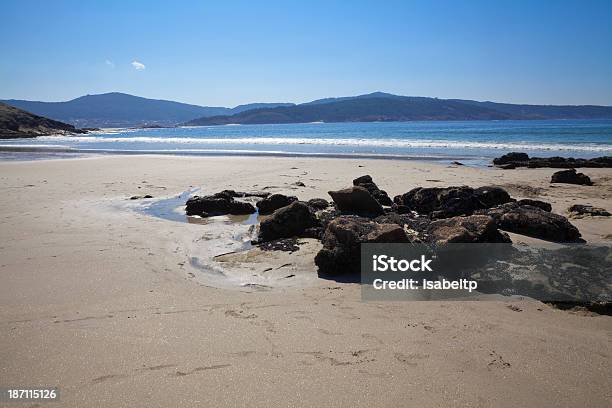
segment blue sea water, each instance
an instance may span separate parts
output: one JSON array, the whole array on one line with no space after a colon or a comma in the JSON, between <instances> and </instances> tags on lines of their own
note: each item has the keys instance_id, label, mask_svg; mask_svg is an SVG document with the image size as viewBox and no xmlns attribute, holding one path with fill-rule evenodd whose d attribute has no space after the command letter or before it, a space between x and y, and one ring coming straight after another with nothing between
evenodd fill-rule
<instances>
[{"instance_id":1,"label":"blue sea water","mask_svg":"<svg viewBox=\"0 0 612 408\"><path fill-rule=\"evenodd\" d=\"M46 136L33 139L0 140L0 151L13 158L20 152L48 152L50 148L56 153L94 153L220 155L253 155L355 157L369 157L438 160L464 160L477 164L489 163L492 158L511 151L520 151L539 157L558 156L587 158L612 154L612 120L557 120L553 121L494 121L323 123L268 125L238 125L152 129L118 129L73 136Z\"/></svg>"}]
</instances>

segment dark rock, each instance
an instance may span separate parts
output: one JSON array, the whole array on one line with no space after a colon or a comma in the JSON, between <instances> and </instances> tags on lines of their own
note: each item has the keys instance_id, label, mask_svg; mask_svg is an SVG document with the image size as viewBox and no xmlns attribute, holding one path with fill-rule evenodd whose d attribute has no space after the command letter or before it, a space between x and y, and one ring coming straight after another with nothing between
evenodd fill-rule
<instances>
[{"instance_id":1,"label":"dark rock","mask_svg":"<svg viewBox=\"0 0 612 408\"><path fill-rule=\"evenodd\" d=\"M270 241L281 238L287 238L301 235L307 229L315 226L319 223L310 210L306 203L295 201L290 204L275 211L272 216L261 222L259 231L258 240L262 242Z\"/></svg>"},{"instance_id":2,"label":"dark rock","mask_svg":"<svg viewBox=\"0 0 612 408\"><path fill-rule=\"evenodd\" d=\"M574 204L568 210L570 213L570 218L582 218L586 216L602 216L606 217L612 215L607 210L598 207L594 207L590 205Z\"/></svg>"},{"instance_id":3,"label":"dark rock","mask_svg":"<svg viewBox=\"0 0 612 408\"><path fill-rule=\"evenodd\" d=\"M143 198L140 196L132 196L131 195L130 200L137 200Z\"/></svg>"},{"instance_id":4,"label":"dark rock","mask_svg":"<svg viewBox=\"0 0 612 408\"><path fill-rule=\"evenodd\" d=\"M312 209L315 211L322 210L323 210L329 207L329 205L330 205L328 201L322 198L315 198L307 201L307 205Z\"/></svg>"},{"instance_id":5,"label":"dark rock","mask_svg":"<svg viewBox=\"0 0 612 408\"><path fill-rule=\"evenodd\" d=\"M328 192L339 210L343 212L361 215L375 216L385 213L380 203L375 199L371 195L366 188L358 186L354 186L352 187L335 191L330 191Z\"/></svg>"},{"instance_id":6,"label":"dark rock","mask_svg":"<svg viewBox=\"0 0 612 408\"><path fill-rule=\"evenodd\" d=\"M231 208L229 214L236 215L246 215L254 213L256 211L252 204L235 200L231 202Z\"/></svg>"},{"instance_id":7,"label":"dark rock","mask_svg":"<svg viewBox=\"0 0 612 408\"><path fill-rule=\"evenodd\" d=\"M428 227L427 233L429 241L438 245L450 243L509 243L511 241L507 234L501 233L497 228L496 222L492 217L484 215L473 215L464 217L460 216L434 221Z\"/></svg>"},{"instance_id":8,"label":"dark rock","mask_svg":"<svg viewBox=\"0 0 612 408\"><path fill-rule=\"evenodd\" d=\"M305 187L305 184L303 182L297 181L299 182L295 182L294 185L300 187Z\"/></svg>"},{"instance_id":9,"label":"dark rock","mask_svg":"<svg viewBox=\"0 0 612 408\"><path fill-rule=\"evenodd\" d=\"M250 214L254 213L256 210L251 204L234 200L234 198L226 191L224 191L210 196L195 196L189 199L186 203L186 211L187 215L198 215L204 217L231 214L235 215Z\"/></svg>"},{"instance_id":10,"label":"dark rock","mask_svg":"<svg viewBox=\"0 0 612 408\"><path fill-rule=\"evenodd\" d=\"M553 157L543 158L535 157L529 158L527 154L523 153L509 153L493 160L493 163L501 168L509 169L518 167L541 168L583 168L608 168L612 167L612 156L606 156L589 159L575 158Z\"/></svg>"},{"instance_id":11,"label":"dark rock","mask_svg":"<svg viewBox=\"0 0 612 408\"><path fill-rule=\"evenodd\" d=\"M276 210L280 208L285 207L294 202L297 201L297 197L291 196L287 196L280 194L273 194L263 199L256 204L260 214L264 215L273 213Z\"/></svg>"},{"instance_id":12,"label":"dark rock","mask_svg":"<svg viewBox=\"0 0 612 408\"><path fill-rule=\"evenodd\" d=\"M477 211L477 214L483 214L488 215L494 218L499 228L506 231L554 242L584 242L578 229L574 226L564 217L560 215L548 212L540 208L528 205L521 205L515 202L505 204L494 208L486 209Z\"/></svg>"},{"instance_id":13,"label":"dark rock","mask_svg":"<svg viewBox=\"0 0 612 408\"><path fill-rule=\"evenodd\" d=\"M582 173L577 173L575 169L565 170L559 171L553 174L551 178L551 183L564 183L568 184L589 185L589 186L593 184L588 176Z\"/></svg>"},{"instance_id":14,"label":"dark rock","mask_svg":"<svg viewBox=\"0 0 612 408\"><path fill-rule=\"evenodd\" d=\"M502 165L517 162L526 162L529 160L529 156L525 153L513 152L506 154L498 158L493 159L493 163L496 165Z\"/></svg>"},{"instance_id":15,"label":"dark rock","mask_svg":"<svg viewBox=\"0 0 612 408\"><path fill-rule=\"evenodd\" d=\"M391 206L393 203L391 199L388 195L385 190L380 190L377 185L373 181L371 175L364 175L353 180L353 185L362 187L368 190L369 193L382 205L387 206Z\"/></svg>"},{"instance_id":16,"label":"dark rock","mask_svg":"<svg viewBox=\"0 0 612 408\"><path fill-rule=\"evenodd\" d=\"M520 206L527 205L537 207L545 211L550 212L552 211L552 207L551 204L543 201L531 199L522 199L517 202Z\"/></svg>"},{"instance_id":17,"label":"dark rock","mask_svg":"<svg viewBox=\"0 0 612 408\"><path fill-rule=\"evenodd\" d=\"M153 196L149 194L143 196L144 199L148 199L153 198Z\"/></svg>"},{"instance_id":18,"label":"dark rock","mask_svg":"<svg viewBox=\"0 0 612 408\"><path fill-rule=\"evenodd\" d=\"M459 166L464 166L464 164L458 161L454 161L452 162L451 163L451 164Z\"/></svg>"},{"instance_id":19,"label":"dark rock","mask_svg":"<svg viewBox=\"0 0 612 408\"><path fill-rule=\"evenodd\" d=\"M474 189L474 193L476 197L480 202L484 208L488 208L499 205L504 204L508 202L514 201L507 192L503 189L499 187L489 186L485 186Z\"/></svg>"},{"instance_id":20,"label":"dark rock","mask_svg":"<svg viewBox=\"0 0 612 408\"><path fill-rule=\"evenodd\" d=\"M396 224L380 224L365 218L354 216L341 216L330 222L323 236L323 247L315 257L315 263L318 267L321 275L332 276L359 272L360 262L360 244L370 242L410 242L402 227Z\"/></svg>"},{"instance_id":21,"label":"dark rock","mask_svg":"<svg viewBox=\"0 0 612 408\"><path fill-rule=\"evenodd\" d=\"M505 203L512 200L506 191L498 187L482 187L475 189L466 186L441 188L436 187L428 188L416 188L400 196L396 196L394 200L397 205L396 208L402 212L409 210L413 210L421 214L428 214L433 218L447 218L462 215L471 215L477 210Z\"/></svg>"}]
</instances>

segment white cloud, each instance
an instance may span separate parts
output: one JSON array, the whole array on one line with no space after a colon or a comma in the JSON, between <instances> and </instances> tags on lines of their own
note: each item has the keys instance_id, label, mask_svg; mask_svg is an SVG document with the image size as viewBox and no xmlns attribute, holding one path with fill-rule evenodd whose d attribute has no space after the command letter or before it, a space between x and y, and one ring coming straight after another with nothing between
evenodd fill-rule
<instances>
[{"instance_id":1,"label":"white cloud","mask_svg":"<svg viewBox=\"0 0 612 408\"><path fill-rule=\"evenodd\" d=\"M105 64L111 68L115 69L115 64L111 61L107 59L106 61L105 59Z\"/></svg>"},{"instance_id":2,"label":"white cloud","mask_svg":"<svg viewBox=\"0 0 612 408\"><path fill-rule=\"evenodd\" d=\"M135 68L133 69L139 70L143 70L147 67L142 63L137 61L134 61L130 64Z\"/></svg>"}]
</instances>

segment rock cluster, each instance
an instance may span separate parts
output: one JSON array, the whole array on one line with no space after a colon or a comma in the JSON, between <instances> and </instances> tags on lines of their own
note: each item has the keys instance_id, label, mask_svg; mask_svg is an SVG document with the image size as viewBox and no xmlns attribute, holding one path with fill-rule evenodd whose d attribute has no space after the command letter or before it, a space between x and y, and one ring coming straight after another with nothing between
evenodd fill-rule
<instances>
[{"instance_id":1,"label":"rock cluster","mask_svg":"<svg viewBox=\"0 0 612 408\"><path fill-rule=\"evenodd\" d=\"M530 158L526 153L511 152L493 160L493 164L504 169L513 169L517 167L542 168L608 168L612 167L612 156L606 156L589 159L554 157L544 158L534 157Z\"/></svg>"},{"instance_id":2,"label":"rock cluster","mask_svg":"<svg viewBox=\"0 0 612 408\"><path fill-rule=\"evenodd\" d=\"M294 245L284 244L295 237L320 239L324 246L314 258L320 274L331 276L358 272L360 260L360 245L364 243L381 242L387 243L400 242L422 243L434 246L456 243L507 243L512 242L505 231L556 242L582 242L580 231L564 217L551 212L552 206L548 203L532 199L514 200L503 188L492 186L479 187L457 186L442 188L416 188L394 197L391 208L382 208L391 202L386 192L378 188L369 175L354 179L352 187L329 192L334 204L320 198L302 202L295 197L276 194L263 197L257 204L260 214L272 214L261 222L256 243L269 249L284 248L294 249ZM187 203L187 213L201 215L248 214L256 211L251 204L234 200L238 193L228 190L209 196L191 198ZM601 215L600 209L585 209L579 206L572 206L571 211ZM507 160L524 159L521 153Z\"/></svg>"}]
</instances>

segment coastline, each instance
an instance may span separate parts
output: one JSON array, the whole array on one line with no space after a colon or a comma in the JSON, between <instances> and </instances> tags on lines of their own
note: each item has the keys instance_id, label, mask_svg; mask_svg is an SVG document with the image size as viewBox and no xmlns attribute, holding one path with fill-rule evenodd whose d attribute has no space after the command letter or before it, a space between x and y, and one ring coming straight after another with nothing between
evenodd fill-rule
<instances>
[{"instance_id":1,"label":"coastline","mask_svg":"<svg viewBox=\"0 0 612 408\"><path fill-rule=\"evenodd\" d=\"M570 204L585 203L607 208L612 197L612 169L580 169L594 180L596 186L550 185L553 168L502 170L408 160L296 158L139 155L90 156L73 159L1 162L0 197L4 225L0 232L3 253L0 315L3 383L36 383L61 386L61 406L139 405L146 401L148 406L196 405L227 406L245 405L258 406L314 405L335 406L461 405L526 406L606 406L609 400L612 317L563 311L532 300L472 302L361 302L359 285L317 278L310 254L318 249L314 242L307 245L289 262L284 254L255 256L246 267L240 259L228 260L231 268L279 268L304 279L299 284L263 291L252 288L218 288L203 283L189 261L209 231L205 225L172 222L118 207L134 195L150 194L156 199L171 197L196 187L206 194L226 189L267 191L296 195L301 199L328 197L326 191L348 186L353 178L369 173L392 197L418 186L497 185L506 188L515 198L540 198L552 203L553 212L566 215ZM598 217L571 220L587 241L611 243L612 219Z\"/></svg>"}]
</instances>

